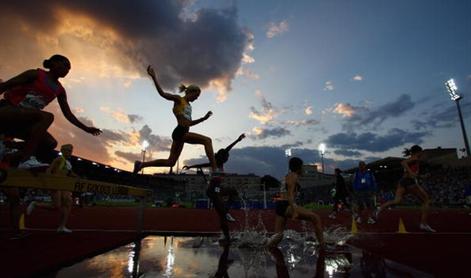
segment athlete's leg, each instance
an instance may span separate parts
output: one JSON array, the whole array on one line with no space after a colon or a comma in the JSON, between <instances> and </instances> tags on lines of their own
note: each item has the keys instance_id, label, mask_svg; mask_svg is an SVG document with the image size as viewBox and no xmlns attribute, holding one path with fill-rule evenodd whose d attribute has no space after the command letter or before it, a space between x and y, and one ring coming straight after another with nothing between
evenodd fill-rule
<instances>
[{"instance_id":1,"label":"athlete's leg","mask_svg":"<svg viewBox=\"0 0 471 278\"><path fill-rule=\"evenodd\" d=\"M406 191L406 190L403 186L399 185L398 184L395 195L395 199L393 200L388 201L382 204L378 210L381 211L390 206L399 204L402 200L403 196Z\"/></svg>"},{"instance_id":2,"label":"athlete's leg","mask_svg":"<svg viewBox=\"0 0 471 278\"><path fill-rule=\"evenodd\" d=\"M422 186L418 185L414 185L416 186L411 187L409 191L416 196L422 201L421 216L421 224L427 224L429 210L430 200L429 196Z\"/></svg>"},{"instance_id":3,"label":"athlete's leg","mask_svg":"<svg viewBox=\"0 0 471 278\"><path fill-rule=\"evenodd\" d=\"M45 136L44 136L40 142L39 141L38 147L35 153L37 158L42 162L45 162L50 163L56 156L56 152L55 154L54 149L57 147L58 143L54 137L48 132L46 132Z\"/></svg>"},{"instance_id":4,"label":"athlete's leg","mask_svg":"<svg viewBox=\"0 0 471 278\"><path fill-rule=\"evenodd\" d=\"M276 215L275 222L274 234L271 236L266 244L269 248L275 247L280 243L283 238L283 233L285 229L287 220L287 218L282 216Z\"/></svg>"},{"instance_id":5,"label":"athlete's leg","mask_svg":"<svg viewBox=\"0 0 471 278\"><path fill-rule=\"evenodd\" d=\"M297 206L299 207L296 207L296 211L298 215L297 219L306 220L312 222L315 231L316 237L320 245L324 245L323 230L323 228L321 220L319 216L315 213L302 207ZM290 206L286 212L287 217L292 217L293 213L293 212Z\"/></svg>"},{"instance_id":6,"label":"athlete's leg","mask_svg":"<svg viewBox=\"0 0 471 278\"><path fill-rule=\"evenodd\" d=\"M47 132L47 130L54 120L54 115L48 112L36 110L19 108L9 105L7 105L0 108L0 117L1 121L0 128L0 132L10 136L14 136L25 140L25 147L19 152L18 157L22 160L28 159L37 149L39 144Z\"/></svg>"},{"instance_id":7,"label":"athlete's leg","mask_svg":"<svg viewBox=\"0 0 471 278\"><path fill-rule=\"evenodd\" d=\"M58 191L60 192L61 202L60 210L61 214L61 218L60 220L59 227L61 227L65 228L69 217L72 205L72 193L67 191Z\"/></svg>"},{"instance_id":8,"label":"athlete's leg","mask_svg":"<svg viewBox=\"0 0 471 278\"><path fill-rule=\"evenodd\" d=\"M213 171L217 168L215 160L212 142L211 138L196 133L188 132L183 137L183 139L185 143L194 144L200 144L204 145L206 155L211 163L211 167Z\"/></svg>"},{"instance_id":9,"label":"athlete's leg","mask_svg":"<svg viewBox=\"0 0 471 278\"><path fill-rule=\"evenodd\" d=\"M143 168L150 167L173 167L177 161L183 149L184 144L185 143L181 140L177 141L173 141L168 159L160 159L144 162L136 162L134 172L136 173Z\"/></svg>"},{"instance_id":10,"label":"athlete's leg","mask_svg":"<svg viewBox=\"0 0 471 278\"><path fill-rule=\"evenodd\" d=\"M9 205L10 221L10 225L14 233L17 234L19 233L19 222L21 213L20 208L20 194L18 188L5 188L3 190L7 198Z\"/></svg>"},{"instance_id":11,"label":"athlete's leg","mask_svg":"<svg viewBox=\"0 0 471 278\"><path fill-rule=\"evenodd\" d=\"M230 240L230 236L229 229L226 218L226 214L227 212L222 198L218 193L214 191L216 189L212 186L210 186L207 190L207 195L213 204L218 216L220 224L220 226L226 240Z\"/></svg>"}]
</instances>

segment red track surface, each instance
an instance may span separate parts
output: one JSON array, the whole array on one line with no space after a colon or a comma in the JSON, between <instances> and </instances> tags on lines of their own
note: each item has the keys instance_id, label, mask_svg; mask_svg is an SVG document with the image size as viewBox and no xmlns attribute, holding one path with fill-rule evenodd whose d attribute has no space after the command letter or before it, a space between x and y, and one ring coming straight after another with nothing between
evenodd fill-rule
<instances>
[{"instance_id":1,"label":"red track surface","mask_svg":"<svg viewBox=\"0 0 471 278\"><path fill-rule=\"evenodd\" d=\"M469 261L469 253L471 246L471 218L465 210L436 210L431 213L429 223L440 233L434 234L419 233L418 225L421 214L418 210L400 209L383 212L377 225L358 224L359 234L350 242L355 246L366 249L381 256L413 267L439 277L465 277ZM5 232L0 234L0 266L3 277L21 277L48 272L89 256L92 256L132 241L136 238L136 234L130 231L135 229L137 224L137 208L117 208L91 207L89 208L73 208L68 227L76 231L70 235L58 235L53 231L32 231L32 236L19 240L9 240L9 234ZM143 230L157 232L168 231L198 233L204 232L217 233L219 228L215 211L200 209L145 209ZM34 229L55 229L55 222L58 218L58 213L38 209L34 211L32 217L26 218L26 227ZM249 227L257 226L260 215L267 230L272 231L274 220L274 212L269 210L249 211ZM351 217L346 213L335 220L327 219L328 210L319 211L325 226L342 225L351 228ZM243 210L230 212L241 222L232 225L232 230L241 230L245 224L245 215ZM0 207L0 225L6 227L8 220L8 213L5 207ZM408 234L396 234L400 216L404 221ZM301 225L295 221L288 226L301 232ZM86 229L104 231L80 231ZM312 230L311 225L307 225L309 230Z\"/></svg>"}]
</instances>

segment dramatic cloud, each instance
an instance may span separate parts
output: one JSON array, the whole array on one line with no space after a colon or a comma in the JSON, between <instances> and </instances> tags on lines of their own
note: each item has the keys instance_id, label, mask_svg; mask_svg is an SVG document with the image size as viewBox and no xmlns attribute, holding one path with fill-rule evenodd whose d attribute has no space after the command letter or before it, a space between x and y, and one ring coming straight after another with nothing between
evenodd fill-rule
<instances>
[{"instance_id":1,"label":"dramatic cloud","mask_svg":"<svg viewBox=\"0 0 471 278\"><path fill-rule=\"evenodd\" d=\"M291 144L285 144L281 146L280 147L285 150L288 149L299 147L303 146L304 143L300 141L297 141Z\"/></svg>"},{"instance_id":2,"label":"dramatic cloud","mask_svg":"<svg viewBox=\"0 0 471 278\"><path fill-rule=\"evenodd\" d=\"M79 156L105 164L109 164L113 162L113 159L111 150L114 146L122 144L129 144L130 139L130 135L125 132L107 129L102 129L103 133L98 136L94 136L83 131L77 128L67 121L59 110L57 105L52 105L48 110L55 113L56 116L53 124L50 129L51 134L53 135L58 142L59 146L63 144L70 144L74 145L74 153ZM87 126L95 126L89 118L79 117L79 120Z\"/></svg>"},{"instance_id":3,"label":"dramatic cloud","mask_svg":"<svg viewBox=\"0 0 471 278\"><path fill-rule=\"evenodd\" d=\"M117 121L121 123L125 123L126 124L131 122L129 115L121 110L113 110L109 107L104 106L100 107L100 109L101 111L110 115Z\"/></svg>"},{"instance_id":4,"label":"dramatic cloud","mask_svg":"<svg viewBox=\"0 0 471 278\"><path fill-rule=\"evenodd\" d=\"M9 39L3 41L0 50L0 59L4 65L2 72L16 73L24 69L25 61L39 61L55 52L66 54L72 61L73 69L86 69L99 77L123 77L123 84L129 84L129 78L142 72L146 64L154 64L163 87L173 89L181 82L196 83L203 87L213 85L227 93L231 88L231 82L240 66L243 56L250 39L249 32L237 24L237 10L233 7L219 10L206 8L193 11L189 14L186 10L191 10L192 1L175 1L171 0L151 1L140 0L134 1L121 0L107 1L81 1L77 0L63 1L56 0L44 1L25 0L27 1L5 1L0 10L0 33Z\"/></svg>"},{"instance_id":5,"label":"dramatic cloud","mask_svg":"<svg viewBox=\"0 0 471 278\"><path fill-rule=\"evenodd\" d=\"M283 33L287 32L289 29L289 25L287 21L285 20L282 21L278 23L272 22L269 23L267 32L266 33L266 37L271 39L282 34Z\"/></svg>"},{"instance_id":6,"label":"dramatic cloud","mask_svg":"<svg viewBox=\"0 0 471 278\"><path fill-rule=\"evenodd\" d=\"M285 147L262 146L264 147L250 147L238 148L231 150L229 159L225 167L226 172L242 174L254 173L260 176L269 175L273 176L279 179L288 173L288 159L285 154ZM291 151L292 157L296 156L302 159L305 164L315 164L320 163L321 159L318 151L311 149L292 148ZM325 157L324 162L328 173L333 173L333 169L337 167L343 169L348 169L358 165L358 160L335 160ZM206 158L203 157L195 159L190 159L184 162L185 165L190 165L204 162L208 162Z\"/></svg>"},{"instance_id":7,"label":"dramatic cloud","mask_svg":"<svg viewBox=\"0 0 471 278\"><path fill-rule=\"evenodd\" d=\"M413 120L414 127L419 130L427 130L439 128L446 128L454 126L459 124L459 118L457 110L456 105L450 103L450 104L444 107L443 102L439 104L434 106L431 110L424 113L420 118L420 120ZM464 99L464 101L460 102L460 105L462 112L463 117L465 120L471 118L471 101Z\"/></svg>"},{"instance_id":8,"label":"dramatic cloud","mask_svg":"<svg viewBox=\"0 0 471 278\"><path fill-rule=\"evenodd\" d=\"M128 115L129 122L133 123L138 122L143 120L143 117L139 115L135 114L128 114L127 117Z\"/></svg>"},{"instance_id":9,"label":"dramatic cloud","mask_svg":"<svg viewBox=\"0 0 471 278\"><path fill-rule=\"evenodd\" d=\"M326 81L324 85L324 89L322 90L327 91L333 91L335 89L334 85L332 81Z\"/></svg>"},{"instance_id":10,"label":"dramatic cloud","mask_svg":"<svg viewBox=\"0 0 471 278\"><path fill-rule=\"evenodd\" d=\"M292 126L296 127L303 126L311 126L318 125L320 122L318 120L312 119L308 119L306 120L293 120L283 121L282 124L288 126Z\"/></svg>"},{"instance_id":11,"label":"dramatic cloud","mask_svg":"<svg viewBox=\"0 0 471 278\"><path fill-rule=\"evenodd\" d=\"M159 135L152 134L152 130L148 125L144 125L139 132L140 143L141 141L147 140L149 144L149 150L152 151L169 151L172 143L172 141L170 138L158 136Z\"/></svg>"},{"instance_id":12,"label":"dramatic cloud","mask_svg":"<svg viewBox=\"0 0 471 278\"><path fill-rule=\"evenodd\" d=\"M347 103L336 103L332 111L335 113L342 115L342 117L346 117L350 118L351 117L355 114L358 109L358 107L355 107Z\"/></svg>"},{"instance_id":13,"label":"dramatic cloud","mask_svg":"<svg viewBox=\"0 0 471 278\"><path fill-rule=\"evenodd\" d=\"M349 150L338 149L333 152L336 154L341 155L347 157L358 157L362 155L362 153L361 152Z\"/></svg>"},{"instance_id":14,"label":"dramatic cloud","mask_svg":"<svg viewBox=\"0 0 471 278\"><path fill-rule=\"evenodd\" d=\"M266 124L272 121L279 113L279 109L275 107L268 101L266 99L260 91L257 91L256 94L260 100L262 106L261 111L257 110L254 106L250 107L251 111L249 115L249 117L258 121L262 124Z\"/></svg>"},{"instance_id":15,"label":"dramatic cloud","mask_svg":"<svg viewBox=\"0 0 471 278\"><path fill-rule=\"evenodd\" d=\"M390 118L396 118L401 116L415 107L415 102L412 101L410 95L403 94L398 97L395 101L379 106L374 109L363 108L361 110L357 108L355 113L347 119L344 125L344 129L349 130L361 128L366 129L364 128L376 127L383 123L386 120Z\"/></svg>"},{"instance_id":16,"label":"dramatic cloud","mask_svg":"<svg viewBox=\"0 0 471 278\"><path fill-rule=\"evenodd\" d=\"M329 136L326 142L329 145L336 148L356 150L363 150L373 152L383 152L392 149L392 148L401 146L405 144L418 144L422 143L424 137L430 134L429 132L408 132L397 128L393 128L386 135L380 135L369 132L358 134L353 132L351 133L340 133Z\"/></svg>"},{"instance_id":17,"label":"dramatic cloud","mask_svg":"<svg viewBox=\"0 0 471 278\"><path fill-rule=\"evenodd\" d=\"M265 139L269 137L279 138L284 136L291 135L290 131L282 127L266 128L262 128L256 127L252 129L253 133L253 134L248 136L253 139L260 140Z\"/></svg>"},{"instance_id":18,"label":"dramatic cloud","mask_svg":"<svg viewBox=\"0 0 471 278\"><path fill-rule=\"evenodd\" d=\"M351 79L354 81L363 81L364 77L360 75L356 74L358 75L356 75Z\"/></svg>"}]
</instances>

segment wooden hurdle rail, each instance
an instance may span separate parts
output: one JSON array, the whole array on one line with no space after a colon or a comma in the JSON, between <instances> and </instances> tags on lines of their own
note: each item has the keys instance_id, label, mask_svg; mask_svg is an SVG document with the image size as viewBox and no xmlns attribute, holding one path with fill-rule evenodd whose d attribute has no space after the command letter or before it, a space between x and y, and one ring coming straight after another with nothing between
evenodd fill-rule
<instances>
[{"instance_id":1,"label":"wooden hurdle rail","mask_svg":"<svg viewBox=\"0 0 471 278\"><path fill-rule=\"evenodd\" d=\"M136 232L142 233L145 202L152 197L153 191L148 189L140 188L118 184L75 177L62 176L49 174L33 169L32 170L10 169L0 169L0 187L21 188L32 188L50 190L57 190L77 192L87 192L111 195L127 195L134 196L139 198L140 204L137 219L138 217Z\"/></svg>"}]
</instances>

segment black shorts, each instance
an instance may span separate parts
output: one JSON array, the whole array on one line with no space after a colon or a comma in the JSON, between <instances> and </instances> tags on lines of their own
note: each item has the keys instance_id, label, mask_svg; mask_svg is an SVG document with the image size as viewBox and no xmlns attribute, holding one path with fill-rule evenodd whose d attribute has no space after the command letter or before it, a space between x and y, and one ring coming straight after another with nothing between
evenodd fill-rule
<instances>
[{"instance_id":1,"label":"black shorts","mask_svg":"<svg viewBox=\"0 0 471 278\"><path fill-rule=\"evenodd\" d=\"M405 177L403 178L401 178L399 182L399 185L405 188L411 187L417 185L416 179L407 177L407 178Z\"/></svg>"},{"instance_id":2,"label":"black shorts","mask_svg":"<svg viewBox=\"0 0 471 278\"><path fill-rule=\"evenodd\" d=\"M289 206L289 202L286 200L280 200L275 203L275 211L276 215L283 217L286 217L286 211Z\"/></svg>"},{"instance_id":3,"label":"black shorts","mask_svg":"<svg viewBox=\"0 0 471 278\"><path fill-rule=\"evenodd\" d=\"M183 126L179 125L173 130L172 135L172 139L175 141L181 141L184 135L189 132L189 127L185 127Z\"/></svg>"}]
</instances>

